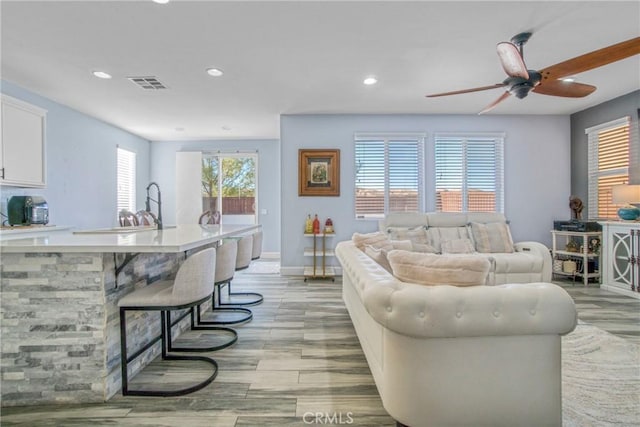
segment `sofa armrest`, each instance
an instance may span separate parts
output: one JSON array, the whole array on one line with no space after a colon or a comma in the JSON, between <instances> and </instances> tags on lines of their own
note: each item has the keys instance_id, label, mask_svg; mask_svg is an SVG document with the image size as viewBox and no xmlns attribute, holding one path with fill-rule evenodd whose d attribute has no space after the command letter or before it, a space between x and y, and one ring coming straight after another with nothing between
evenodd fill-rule
<instances>
[{"instance_id":1,"label":"sofa armrest","mask_svg":"<svg viewBox=\"0 0 640 427\"><path fill-rule=\"evenodd\" d=\"M533 241L527 241L525 242L514 243L514 247L516 252L527 252L535 254L539 256L543 259L543 268L541 277L543 282L550 282L552 278L552 260L549 248L541 243Z\"/></svg>"}]
</instances>

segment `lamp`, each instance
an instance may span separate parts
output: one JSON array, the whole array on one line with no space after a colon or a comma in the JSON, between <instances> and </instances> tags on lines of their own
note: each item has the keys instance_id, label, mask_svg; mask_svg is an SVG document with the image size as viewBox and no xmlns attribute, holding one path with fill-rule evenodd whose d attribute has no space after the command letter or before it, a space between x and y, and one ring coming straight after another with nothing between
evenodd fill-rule
<instances>
[{"instance_id":1,"label":"lamp","mask_svg":"<svg viewBox=\"0 0 640 427\"><path fill-rule=\"evenodd\" d=\"M612 200L613 204L624 205L618 209L618 216L623 220L636 220L640 215L640 209L639 209L631 204L640 203L640 185L622 184L624 185L617 185L612 187Z\"/></svg>"}]
</instances>

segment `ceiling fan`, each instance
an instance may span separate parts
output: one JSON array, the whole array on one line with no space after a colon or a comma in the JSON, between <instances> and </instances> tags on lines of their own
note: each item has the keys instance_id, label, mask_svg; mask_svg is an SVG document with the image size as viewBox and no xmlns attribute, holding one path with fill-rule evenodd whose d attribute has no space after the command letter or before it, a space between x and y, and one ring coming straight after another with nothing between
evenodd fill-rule
<instances>
[{"instance_id":1,"label":"ceiling fan","mask_svg":"<svg viewBox=\"0 0 640 427\"><path fill-rule=\"evenodd\" d=\"M520 99L526 97L530 91L541 94L564 97L584 97L596 90L596 86L570 81L564 81L560 79L612 63L640 53L640 37L638 37L587 53L540 70L528 70L525 64L523 54L523 47L531 36L532 32L523 32L513 37L510 42L502 42L497 44L497 53L503 68L508 76L503 82L492 85L462 90L427 95L427 97L439 97L506 87L507 89L503 94L478 114L482 114L491 110L512 95Z\"/></svg>"}]
</instances>

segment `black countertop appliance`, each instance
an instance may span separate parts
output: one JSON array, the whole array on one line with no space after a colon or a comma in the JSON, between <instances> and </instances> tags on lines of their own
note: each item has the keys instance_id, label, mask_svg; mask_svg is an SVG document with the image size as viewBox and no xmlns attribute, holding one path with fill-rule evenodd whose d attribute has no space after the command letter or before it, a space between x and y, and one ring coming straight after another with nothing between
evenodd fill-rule
<instances>
[{"instance_id":1,"label":"black countertop appliance","mask_svg":"<svg viewBox=\"0 0 640 427\"><path fill-rule=\"evenodd\" d=\"M9 199L7 208L8 212L8 219L9 225L33 225L31 224L46 225L49 221L49 214L48 205L44 198L39 196L14 196Z\"/></svg>"}]
</instances>

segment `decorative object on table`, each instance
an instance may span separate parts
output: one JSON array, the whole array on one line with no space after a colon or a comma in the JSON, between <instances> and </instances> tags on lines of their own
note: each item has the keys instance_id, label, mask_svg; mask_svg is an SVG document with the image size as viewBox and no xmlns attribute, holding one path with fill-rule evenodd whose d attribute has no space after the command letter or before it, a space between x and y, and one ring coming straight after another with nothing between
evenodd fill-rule
<instances>
[{"instance_id":1,"label":"decorative object on table","mask_svg":"<svg viewBox=\"0 0 640 427\"><path fill-rule=\"evenodd\" d=\"M327 218L325 225L324 233L326 234L330 234L334 233L333 224L331 218Z\"/></svg>"},{"instance_id":2,"label":"decorative object on table","mask_svg":"<svg viewBox=\"0 0 640 427\"><path fill-rule=\"evenodd\" d=\"M340 168L340 150L336 149L299 149L299 196L340 196L340 184L339 180Z\"/></svg>"},{"instance_id":3,"label":"decorative object on table","mask_svg":"<svg viewBox=\"0 0 640 427\"><path fill-rule=\"evenodd\" d=\"M312 234L313 232L313 222L309 213L305 222L305 234Z\"/></svg>"},{"instance_id":4,"label":"decorative object on table","mask_svg":"<svg viewBox=\"0 0 640 427\"><path fill-rule=\"evenodd\" d=\"M621 184L623 185L617 185L612 187L612 203L616 205L622 205L618 210L618 216L623 220L636 220L640 215L640 209L633 205L634 204L640 203L640 185Z\"/></svg>"},{"instance_id":5,"label":"decorative object on table","mask_svg":"<svg viewBox=\"0 0 640 427\"><path fill-rule=\"evenodd\" d=\"M579 249L579 244L574 240L568 240L568 241L566 244L565 250L569 252L579 252L580 248Z\"/></svg>"},{"instance_id":6,"label":"decorative object on table","mask_svg":"<svg viewBox=\"0 0 640 427\"><path fill-rule=\"evenodd\" d=\"M313 234L319 234L320 232L320 222L316 213L313 222Z\"/></svg>"},{"instance_id":7,"label":"decorative object on table","mask_svg":"<svg viewBox=\"0 0 640 427\"><path fill-rule=\"evenodd\" d=\"M581 220L582 218L582 212L584 207L581 199L574 195L571 195L569 201L569 206L571 210L571 218L574 220Z\"/></svg>"},{"instance_id":8,"label":"decorative object on table","mask_svg":"<svg viewBox=\"0 0 640 427\"><path fill-rule=\"evenodd\" d=\"M589 252L596 254L600 254L600 250L601 242L599 238L592 238L589 242L588 248Z\"/></svg>"}]
</instances>

